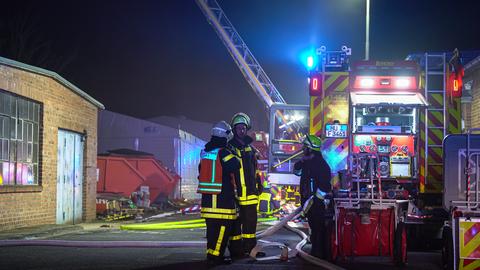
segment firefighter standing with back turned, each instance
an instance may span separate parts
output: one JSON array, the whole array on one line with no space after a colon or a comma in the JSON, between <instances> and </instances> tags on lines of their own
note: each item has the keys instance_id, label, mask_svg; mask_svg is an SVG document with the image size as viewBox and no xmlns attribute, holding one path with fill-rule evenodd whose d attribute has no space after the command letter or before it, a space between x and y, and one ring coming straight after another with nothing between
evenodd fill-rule
<instances>
[{"instance_id":1,"label":"firefighter standing with back turned","mask_svg":"<svg viewBox=\"0 0 480 270\"><path fill-rule=\"evenodd\" d=\"M232 152L240 158L240 169L235 176L240 213L239 220L238 219L233 230L237 232L230 238L230 244L238 246L238 243L242 243L242 250L237 250L233 253L233 257L242 257L250 253L252 249L256 246L256 236L257 214L258 195L262 192L262 187L259 172L257 169L256 153L254 148L249 144L254 140L246 133L251 127L250 117L243 113L237 113L232 117L231 124L233 130L234 138L229 141L229 147ZM255 255L258 257L266 256L264 252L259 252Z\"/></svg>"},{"instance_id":2,"label":"firefighter standing with back turned","mask_svg":"<svg viewBox=\"0 0 480 270\"><path fill-rule=\"evenodd\" d=\"M295 163L294 168L295 174L301 176L300 181L300 187L301 203L303 211L307 218L311 231L310 239L311 245L311 255L323 259L330 259L329 237L326 222L328 221L329 211L328 204L331 191L331 169L323 157L321 151L321 140L317 136L311 135L307 135L303 143L304 154L301 160Z\"/></svg>"},{"instance_id":3,"label":"firefighter standing with back turned","mask_svg":"<svg viewBox=\"0 0 480 270\"><path fill-rule=\"evenodd\" d=\"M229 124L222 120L213 126L211 140L205 145L205 149L201 153L201 159L199 167L199 184L197 192L202 194L202 201L201 216L206 219L207 249L207 261L209 265L230 264L231 260L224 258L224 254L230 235L232 234L233 224L238 215L236 206L235 191L235 183L233 177L234 173L238 173L240 166L239 160L226 148L228 139L231 135L231 128Z\"/></svg>"}]
</instances>

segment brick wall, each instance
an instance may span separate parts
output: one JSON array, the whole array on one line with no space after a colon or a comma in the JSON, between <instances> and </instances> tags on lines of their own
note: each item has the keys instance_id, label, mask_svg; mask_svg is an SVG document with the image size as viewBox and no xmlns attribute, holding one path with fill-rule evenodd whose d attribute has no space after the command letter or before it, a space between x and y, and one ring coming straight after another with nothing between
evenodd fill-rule
<instances>
[{"instance_id":1,"label":"brick wall","mask_svg":"<svg viewBox=\"0 0 480 270\"><path fill-rule=\"evenodd\" d=\"M49 77L3 65L0 64L0 89L43 103L43 130L40 135L42 142L40 157L42 163L40 168L41 174L41 188L21 189L17 191L0 186L0 230L5 230L22 227L46 224L56 224L56 187L57 165L57 151L58 129L60 128L82 133L86 130L87 134L84 149L84 172L83 195L83 221L92 221L95 217L96 179L97 131L97 119L98 107L97 107L57 81Z\"/></svg>"}]
</instances>

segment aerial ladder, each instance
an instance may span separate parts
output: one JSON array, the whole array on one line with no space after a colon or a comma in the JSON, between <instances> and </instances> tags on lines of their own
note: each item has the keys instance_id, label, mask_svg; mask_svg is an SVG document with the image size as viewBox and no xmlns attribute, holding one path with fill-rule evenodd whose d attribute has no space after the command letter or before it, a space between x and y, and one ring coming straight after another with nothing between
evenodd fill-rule
<instances>
[{"instance_id":1,"label":"aerial ladder","mask_svg":"<svg viewBox=\"0 0 480 270\"><path fill-rule=\"evenodd\" d=\"M306 134L302 131L302 127L295 119L289 118L290 114L300 107L306 111L309 106L295 105L287 105L285 100L267 75L232 24L216 0L196 0L197 4L225 46L254 92L262 101L269 112L270 130L269 146L272 150L269 153L269 168L275 168L283 163L281 159L292 154L297 157L301 154L300 139ZM291 135L289 140L279 139L272 138L272 128L275 124L283 129ZM285 151L278 157L273 158L272 154L284 151L278 148L284 148L290 146L289 151ZM292 165L294 160L289 163L289 170Z\"/></svg>"},{"instance_id":2,"label":"aerial ladder","mask_svg":"<svg viewBox=\"0 0 480 270\"><path fill-rule=\"evenodd\" d=\"M250 85L256 94L263 102L266 107L269 108L275 103L286 104L285 100L276 88L249 49L227 17L222 9L219 5L216 0L196 0L196 2L207 19L214 29L232 57L247 81Z\"/></svg>"}]
</instances>

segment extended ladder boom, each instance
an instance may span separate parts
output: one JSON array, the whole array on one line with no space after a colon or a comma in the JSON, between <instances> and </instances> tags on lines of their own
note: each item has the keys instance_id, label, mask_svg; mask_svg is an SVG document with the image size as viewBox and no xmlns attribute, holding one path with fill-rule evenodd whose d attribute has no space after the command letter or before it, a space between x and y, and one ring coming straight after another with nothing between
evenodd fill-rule
<instances>
[{"instance_id":1,"label":"extended ladder boom","mask_svg":"<svg viewBox=\"0 0 480 270\"><path fill-rule=\"evenodd\" d=\"M264 103L267 108L270 108L273 103L279 103L284 104L286 103L284 99L270 80L247 46L228 19L216 0L196 0L196 2L226 47L239 68L254 91Z\"/></svg>"}]
</instances>

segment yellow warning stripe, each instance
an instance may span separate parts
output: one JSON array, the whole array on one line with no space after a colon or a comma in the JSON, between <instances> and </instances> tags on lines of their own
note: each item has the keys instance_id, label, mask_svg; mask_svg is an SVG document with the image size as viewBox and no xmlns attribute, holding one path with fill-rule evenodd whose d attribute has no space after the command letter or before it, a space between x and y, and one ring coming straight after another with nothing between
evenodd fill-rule
<instances>
[{"instance_id":1,"label":"yellow warning stripe","mask_svg":"<svg viewBox=\"0 0 480 270\"><path fill-rule=\"evenodd\" d=\"M465 240L464 238L467 231L477 223L475 222L460 222L460 233L459 231L460 237L460 257L469 257L475 250L479 248L480 244L480 233L478 233L466 244L465 245Z\"/></svg>"},{"instance_id":2,"label":"yellow warning stripe","mask_svg":"<svg viewBox=\"0 0 480 270\"><path fill-rule=\"evenodd\" d=\"M430 129L429 132L429 145L434 144L438 144L438 142L443 142L443 137L444 137L442 129ZM436 139L437 137L437 141L433 141L432 137L434 136Z\"/></svg>"},{"instance_id":3,"label":"yellow warning stripe","mask_svg":"<svg viewBox=\"0 0 480 270\"><path fill-rule=\"evenodd\" d=\"M235 209L217 208L202 208L201 211L202 212L216 213L227 214L236 214L237 212L237 210Z\"/></svg>"},{"instance_id":4,"label":"yellow warning stripe","mask_svg":"<svg viewBox=\"0 0 480 270\"><path fill-rule=\"evenodd\" d=\"M465 259L460 259L459 266L458 270L475 270L480 268L480 260L475 260L467 265L468 266L463 267Z\"/></svg>"},{"instance_id":5,"label":"yellow warning stripe","mask_svg":"<svg viewBox=\"0 0 480 270\"><path fill-rule=\"evenodd\" d=\"M434 99L435 103L435 105L437 105L436 109L437 108L441 108L439 107L443 108L443 94L430 94L430 98ZM433 107L435 107L434 105Z\"/></svg>"},{"instance_id":6,"label":"yellow warning stripe","mask_svg":"<svg viewBox=\"0 0 480 270\"><path fill-rule=\"evenodd\" d=\"M453 103L448 110L448 129L449 133L460 133L461 129L461 106L460 102L457 101L459 100L454 100ZM450 119L455 119L455 121L454 122ZM456 123L456 126L453 124Z\"/></svg>"},{"instance_id":7,"label":"yellow warning stripe","mask_svg":"<svg viewBox=\"0 0 480 270\"><path fill-rule=\"evenodd\" d=\"M341 74L333 73L327 73L324 75L330 75L328 79L324 81L323 86L324 84L323 90L327 89L337 80L340 75Z\"/></svg>"},{"instance_id":8,"label":"yellow warning stripe","mask_svg":"<svg viewBox=\"0 0 480 270\"><path fill-rule=\"evenodd\" d=\"M428 126L431 127L443 127L443 123L444 121L443 116L444 118L443 112L437 111L430 111L428 115L429 116L428 121ZM431 119L434 118L436 119ZM437 121L434 121L435 120Z\"/></svg>"},{"instance_id":9,"label":"yellow warning stripe","mask_svg":"<svg viewBox=\"0 0 480 270\"><path fill-rule=\"evenodd\" d=\"M330 73L325 73L326 76L330 76L329 77L325 82L324 80L324 86L323 88L324 90L330 88L331 85L336 81L337 81L340 76L344 76L343 81L338 85L337 86L334 91L340 92L341 91L346 91L344 90L348 87L349 77L348 78L349 73L347 72L332 72Z\"/></svg>"},{"instance_id":10,"label":"yellow warning stripe","mask_svg":"<svg viewBox=\"0 0 480 270\"><path fill-rule=\"evenodd\" d=\"M256 234L242 234L242 238L243 238L246 239L244 238L252 239L256 238Z\"/></svg>"},{"instance_id":11,"label":"yellow warning stripe","mask_svg":"<svg viewBox=\"0 0 480 270\"><path fill-rule=\"evenodd\" d=\"M435 163L443 163L442 156L443 158L443 149L442 147L438 147L434 146L436 147L431 147L429 148L430 152L428 158L428 164ZM434 154L436 156L434 157ZM431 153L432 152L434 153Z\"/></svg>"},{"instance_id":12,"label":"yellow warning stripe","mask_svg":"<svg viewBox=\"0 0 480 270\"><path fill-rule=\"evenodd\" d=\"M243 159L240 151L237 147L236 152L239 158L240 166L239 172L240 178L240 184L242 192L242 193L239 199L241 199L244 197L246 197L246 186L244 172Z\"/></svg>"},{"instance_id":13,"label":"yellow warning stripe","mask_svg":"<svg viewBox=\"0 0 480 270\"><path fill-rule=\"evenodd\" d=\"M320 117L318 122L314 122L314 121L316 117L321 115L322 111L322 102L319 103L318 106L314 107L314 105L316 101L321 99L321 97L311 97L310 102L310 134L316 134L321 130L322 124L322 118Z\"/></svg>"},{"instance_id":14,"label":"yellow warning stripe","mask_svg":"<svg viewBox=\"0 0 480 270\"><path fill-rule=\"evenodd\" d=\"M221 226L220 233L219 231L219 236L218 236L216 245L215 250L209 249L208 248L207 253L215 256L219 256L220 254L220 250L224 235L225 230L225 226Z\"/></svg>"}]
</instances>

